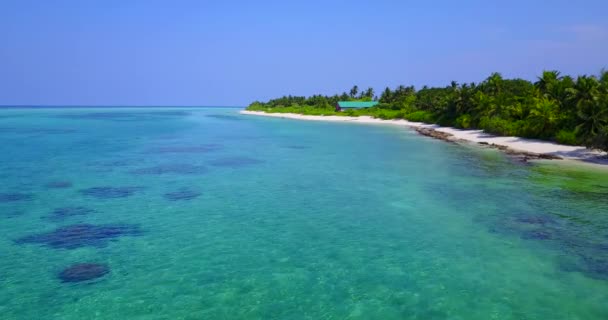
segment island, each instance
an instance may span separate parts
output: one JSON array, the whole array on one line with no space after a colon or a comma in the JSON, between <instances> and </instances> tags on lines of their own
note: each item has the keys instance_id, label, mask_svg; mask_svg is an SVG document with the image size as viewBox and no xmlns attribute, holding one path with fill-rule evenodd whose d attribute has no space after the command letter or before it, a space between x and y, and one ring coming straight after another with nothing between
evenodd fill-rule
<instances>
[{"instance_id":1,"label":"island","mask_svg":"<svg viewBox=\"0 0 608 320\"><path fill-rule=\"evenodd\" d=\"M445 140L464 140L495 147L522 156L524 160L532 158L555 159L567 158L607 164L606 154L608 147L608 71L602 70L599 75L563 76L557 71L544 71L535 82L522 79L505 79L498 73L494 73L482 82L460 84L454 81L444 87L422 87L419 91L412 86L399 86L393 89L387 87L378 98L372 87L361 91L356 85L348 92L331 96L322 95L304 96L285 96L264 102L256 101L250 104L243 113L311 120L340 121L395 124L415 127L419 133Z\"/></svg>"}]
</instances>

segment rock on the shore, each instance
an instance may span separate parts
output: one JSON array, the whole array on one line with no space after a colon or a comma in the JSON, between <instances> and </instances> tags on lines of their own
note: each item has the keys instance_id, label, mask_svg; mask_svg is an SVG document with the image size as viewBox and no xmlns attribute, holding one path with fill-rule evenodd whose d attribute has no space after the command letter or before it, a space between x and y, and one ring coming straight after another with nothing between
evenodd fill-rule
<instances>
[{"instance_id":1,"label":"rock on the shore","mask_svg":"<svg viewBox=\"0 0 608 320\"><path fill-rule=\"evenodd\" d=\"M535 153L515 150L510 148L506 146L495 144L494 143L490 144L487 142L478 142L478 144L486 146L500 150L504 152L508 155L514 157L523 162L527 162L529 160L537 160L541 159L548 160L560 160L564 158L555 155L543 153ZM452 134L436 130L432 128L420 127L415 129L419 134L441 140L449 142L456 142L457 139Z\"/></svg>"},{"instance_id":2,"label":"rock on the shore","mask_svg":"<svg viewBox=\"0 0 608 320\"><path fill-rule=\"evenodd\" d=\"M430 128L420 127L415 129L419 134L446 141L450 142L454 142L454 137L452 134L435 130L435 129Z\"/></svg>"},{"instance_id":3,"label":"rock on the shore","mask_svg":"<svg viewBox=\"0 0 608 320\"><path fill-rule=\"evenodd\" d=\"M561 160L564 158L550 154L536 153L521 151L514 150L507 147L501 146L499 146L504 148L499 148L499 149L504 151L507 155L514 156L522 159L522 161L533 160L537 160L541 159L548 160Z\"/></svg>"}]
</instances>

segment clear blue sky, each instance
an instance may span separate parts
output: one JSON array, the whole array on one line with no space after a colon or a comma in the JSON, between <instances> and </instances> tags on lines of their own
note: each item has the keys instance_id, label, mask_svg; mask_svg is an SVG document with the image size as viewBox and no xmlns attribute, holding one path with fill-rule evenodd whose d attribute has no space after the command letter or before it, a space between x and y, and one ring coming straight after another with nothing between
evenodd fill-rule
<instances>
[{"instance_id":1,"label":"clear blue sky","mask_svg":"<svg viewBox=\"0 0 608 320\"><path fill-rule=\"evenodd\" d=\"M253 100L262 100L286 94L305 95L316 93L331 94L348 90L353 84L382 90L385 86L408 85L443 85L454 79L460 82L480 81L496 70L505 76L533 79L544 69L557 69L568 74L595 74L608 65L608 1L486 1L345 1L229 1L128 1L0 0L0 105L244 105Z\"/></svg>"}]
</instances>

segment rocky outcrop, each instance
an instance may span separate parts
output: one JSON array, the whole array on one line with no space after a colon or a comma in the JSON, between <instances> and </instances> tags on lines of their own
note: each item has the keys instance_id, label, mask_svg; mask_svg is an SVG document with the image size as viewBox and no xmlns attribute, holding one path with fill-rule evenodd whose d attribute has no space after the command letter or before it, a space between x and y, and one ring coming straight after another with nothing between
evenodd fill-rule
<instances>
[{"instance_id":1,"label":"rocky outcrop","mask_svg":"<svg viewBox=\"0 0 608 320\"><path fill-rule=\"evenodd\" d=\"M455 140L454 136L452 134L435 130L436 129L421 127L419 127L415 129L419 134L437 139L438 139L450 142L454 142Z\"/></svg>"},{"instance_id":2,"label":"rocky outcrop","mask_svg":"<svg viewBox=\"0 0 608 320\"><path fill-rule=\"evenodd\" d=\"M562 158L561 157L549 154L536 153L526 152L517 151L512 149L507 148L506 150L505 148L505 153L512 156L522 157L525 159L533 160L535 159L556 160L561 160Z\"/></svg>"},{"instance_id":3,"label":"rocky outcrop","mask_svg":"<svg viewBox=\"0 0 608 320\"><path fill-rule=\"evenodd\" d=\"M494 144L495 143L490 144L487 142L479 142L478 144L488 147L497 149L502 151L519 161L526 162L530 160L537 160L541 159L546 160L560 160L564 158L551 154L535 153L523 151L515 150L510 148L506 146ZM441 140L449 142L454 143L459 140L452 134L436 130L432 128L424 127L420 127L415 129L419 134Z\"/></svg>"},{"instance_id":4,"label":"rocky outcrop","mask_svg":"<svg viewBox=\"0 0 608 320\"><path fill-rule=\"evenodd\" d=\"M493 144L490 144L489 147L495 148L500 150L504 152L508 155L515 158L520 161L525 162L529 160L562 160L563 158L552 154L536 153L522 151L511 149L505 146Z\"/></svg>"}]
</instances>

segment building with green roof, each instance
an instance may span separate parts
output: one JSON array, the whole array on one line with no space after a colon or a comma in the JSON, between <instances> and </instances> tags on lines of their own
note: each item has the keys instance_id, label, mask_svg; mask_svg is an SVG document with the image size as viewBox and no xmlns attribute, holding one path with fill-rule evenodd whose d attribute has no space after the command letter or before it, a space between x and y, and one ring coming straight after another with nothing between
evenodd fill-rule
<instances>
[{"instance_id":1,"label":"building with green roof","mask_svg":"<svg viewBox=\"0 0 608 320\"><path fill-rule=\"evenodd\" d=\"M379 103L376 101L339 101L336 105L336 111L341 111L357 109L369 108L377 105Z\"/></svg>"}]
</instances>

